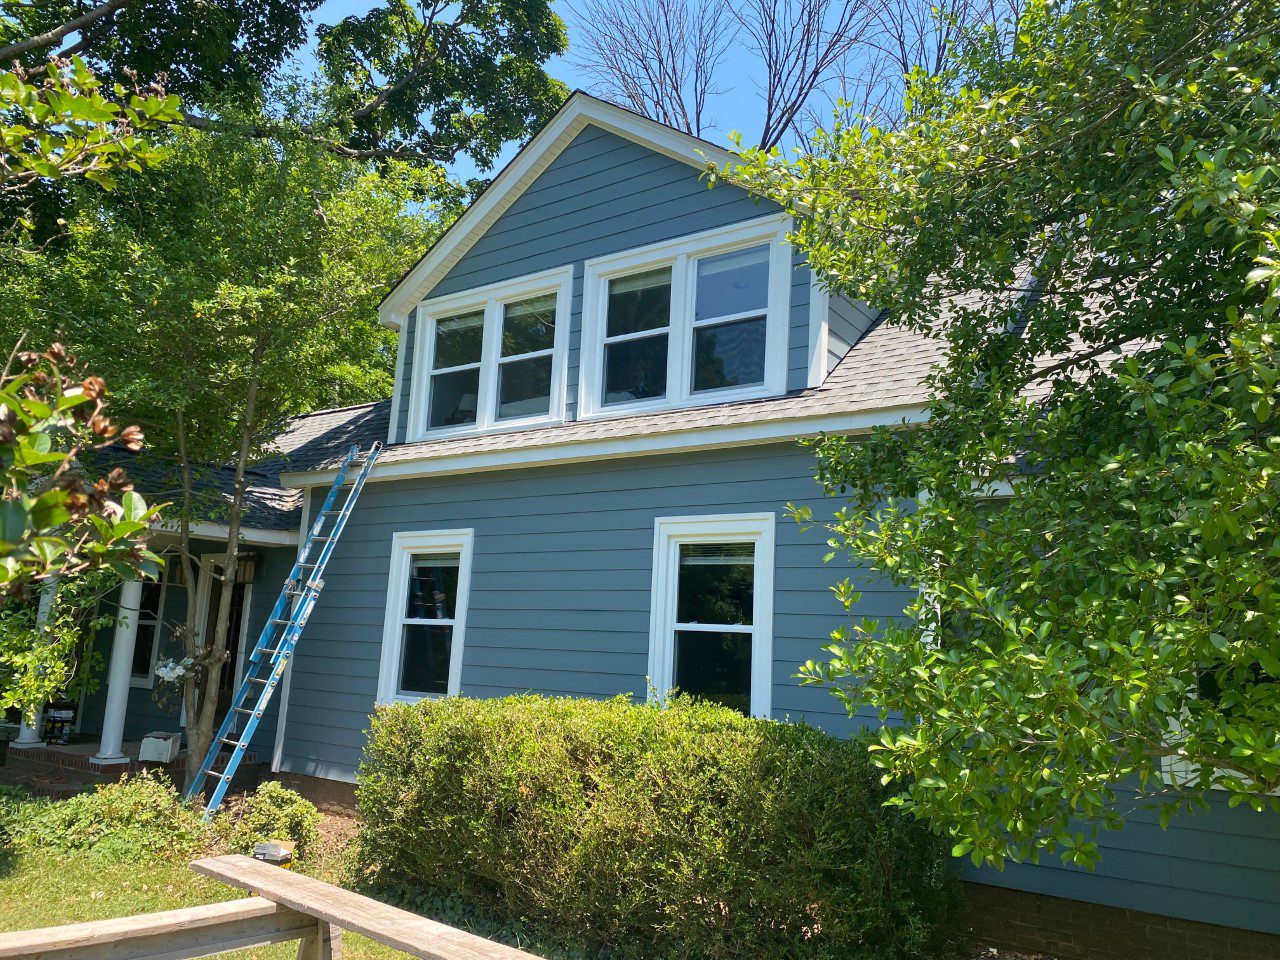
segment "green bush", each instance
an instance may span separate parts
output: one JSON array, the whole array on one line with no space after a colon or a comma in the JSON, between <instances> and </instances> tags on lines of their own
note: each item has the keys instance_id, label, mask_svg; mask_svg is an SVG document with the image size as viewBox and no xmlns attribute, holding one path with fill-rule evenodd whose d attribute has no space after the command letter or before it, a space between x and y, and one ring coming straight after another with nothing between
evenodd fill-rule
<instances>
[{"instance_id":1,"label":"green bush","mask_svg":"<svg viewBox=\"0 0 1280 960\"><path fill-rule=\"evenodd\" d=\"M146 770L65 800L25 805L24 812L9 825L14 841L26 847L49 851L91 850L93 854L115 862L141 861L184 856L198 852L206 842L206 830L198 810L183 801L166 776Z\"/></svg>"},{"instance_id":2,"label":"green bush","mask_svg":"<svg viewBox=\"0 0 1280 960\"><path fill-rule=\"evenodd\" d=\"M263 782L253 793L230 799L215 821L214 829L219 847L235 853L251 854L255 844L271 840L293 840L296 844L295 856L302 859L319 840L321 815L314 805L295 792L274 781Z\"/></svg>"},{"instance_id":3,"label":"green bush","mask_svg":"<svg viewBox=\"0 0 1280 960\"><path fill-rule=\"evenodd\" d=\"M887 796L861 742L837 740L805 725L746 718L728 709L677 698L666 708L633 705L623 698L607 701L523 696L499 700L448 699L379 709L359 775L360 863L376 881L418 887L425 897L461 898L553 935L558 942L593 956L661 958L930 958L951 956L959 947L963 898L943 847L923 826L882 805Z\"/></svg>"}]
</instances>

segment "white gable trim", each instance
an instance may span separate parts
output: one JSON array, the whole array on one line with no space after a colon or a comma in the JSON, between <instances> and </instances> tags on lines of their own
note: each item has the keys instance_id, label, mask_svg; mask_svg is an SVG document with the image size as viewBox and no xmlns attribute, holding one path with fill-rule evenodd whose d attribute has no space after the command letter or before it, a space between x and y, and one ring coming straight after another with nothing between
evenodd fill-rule
<instances>
[{"instance_id":1,"label":"white gable trim","mask_svg":"<svg viewBox=\"0 0 1280 960\"><path fill-rule=\"evenodd\" d=\"M587 125L596 126L701 170L711 163L722 167L741 159L724 149L579 91L574 93L551 120L530 141L412 269L395 286L379 306L380 321L393 329L399 329L400 320L426 295Z\"/></svg>"}]
</instances>

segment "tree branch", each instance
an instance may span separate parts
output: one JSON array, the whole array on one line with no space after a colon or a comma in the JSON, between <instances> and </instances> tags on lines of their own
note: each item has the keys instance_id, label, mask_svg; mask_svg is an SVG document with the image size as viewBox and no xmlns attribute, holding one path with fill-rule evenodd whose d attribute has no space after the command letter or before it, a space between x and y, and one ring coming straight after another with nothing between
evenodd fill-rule
<instances>
[{"instance_id":1,"label":"tree branch","mask_svg":"<svg viewBox=\"0 0 1280 960\"><path fill-rule=\"evenodd\" d=\"M35 50L50 46L58 42L70 34L88 27L104 17L113 14L134 0L107 0L107 2L42 34L14 43L0 49L0 63L7 63Z\"/></svg>"}]
</instances>

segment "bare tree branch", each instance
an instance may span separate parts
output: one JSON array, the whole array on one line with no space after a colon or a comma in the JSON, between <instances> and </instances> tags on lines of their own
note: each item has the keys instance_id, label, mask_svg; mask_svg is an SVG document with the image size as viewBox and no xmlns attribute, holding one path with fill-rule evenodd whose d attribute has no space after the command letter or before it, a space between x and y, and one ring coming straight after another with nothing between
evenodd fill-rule
<instances>
[{"instance_id":1,"label":"bare tree branch","mask_svg":"<svg viewBox=\"0 0 1280 960\"><path fill-rule=\"evenodd\" d=\"M707 98L717 93L713 81L736 32L726 5L707 0L586 0L572 10L584 34L573 62L593 78L604 96L647 116L699 137L713 125L707 115Z\"/></svg>"},{"instance_id":2,"label":"bare tree branch","mask_svg":"<svg viewBox=\"0 0 1280 960\"><path fill-rule=\"evenodd\" d=\"M70 34L89 27L102 18L110 16L134 0L107 0L107 2L44 33L14 43L0 49L0 63L7 63L28 53L57 43Z\"/></svg>"},{"instance_id":3,"label":"bare tree branch","mask_svg":"<svg viewBox=\"0 0 1280 960\"><path fill-rule=\"evenodd\" d=\"M873 23L871 0L753 0L733 8L735 17L749 37L766 73L763 81L764 123L759 145L763 150L777 146L805 109L814 93L822 87L834 68L869 32Z\"/></svg>"}]
</instances>

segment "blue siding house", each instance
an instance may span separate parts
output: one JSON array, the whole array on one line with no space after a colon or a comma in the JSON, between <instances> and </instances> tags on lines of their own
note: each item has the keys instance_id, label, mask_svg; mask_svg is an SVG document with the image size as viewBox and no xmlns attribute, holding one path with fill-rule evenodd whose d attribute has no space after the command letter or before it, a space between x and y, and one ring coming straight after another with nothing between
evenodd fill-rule
<instances>
[{"instance_id":1,"label":"blue siding house","mask_svg":"<svg viewBox=\"0 0 1280 960\"><path fill-rule=\"evenodd\" d=\"M732 159L716 147L580 93L575 95L384 300L380 318L400 334L395 391L389 401L301 416L281 436L282 487L304 492L295 519L304 527L347 445L387 444L328 568L325 588L297 651L260 753L283 775L353 781L371 712L378 703L446 695L495 696L517 692L642 698L676 686L777 720L804 718L839 735L876 720L873 713L850 718L827 692L795 681L798 665L816 656L842 615L829 587L848 575L862 584L858 616L899 616L911 596L863 570L824 562L825 538L786 519L788 502L830 514L797 439L928 420L921 379L938 359L936 344L880 322L875 310L828 293L785 239L792 221L779 207L730 185L707 186L706 166ZM1280 934L1280 818L1214 804L1208 813L1182 817L1166 831L1137 814L1126 829L1108 836L1096 872L1050 865L968 873L972 881L1181 919ZM279 563L267 553L248 619L261 616L280 581Z\"/></svg>"}]
</instances>

